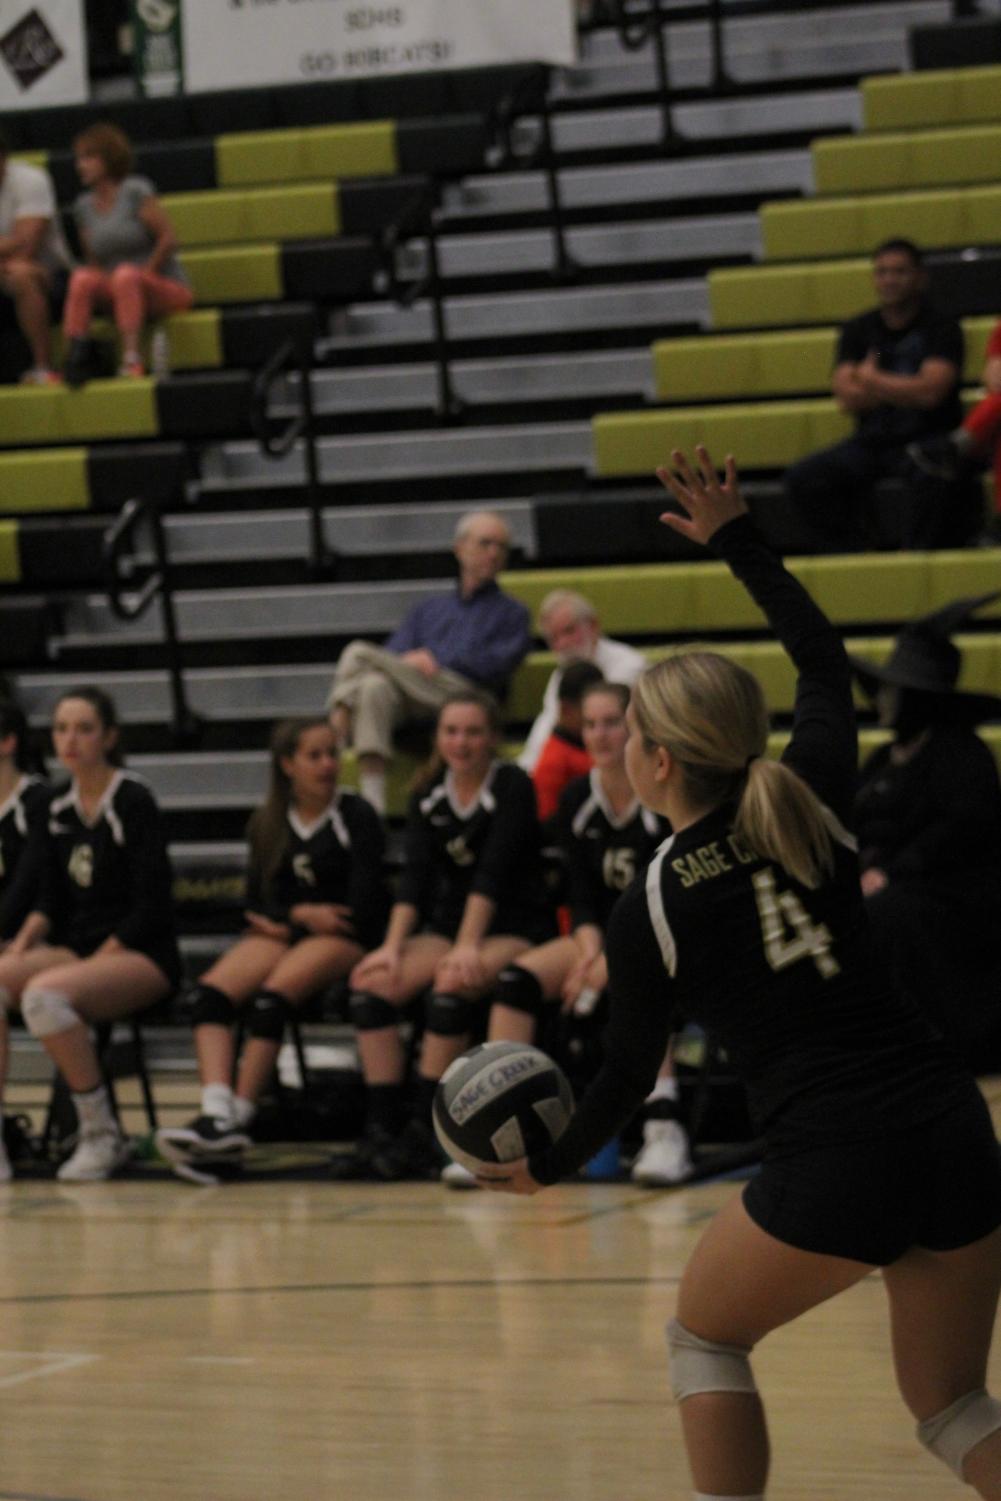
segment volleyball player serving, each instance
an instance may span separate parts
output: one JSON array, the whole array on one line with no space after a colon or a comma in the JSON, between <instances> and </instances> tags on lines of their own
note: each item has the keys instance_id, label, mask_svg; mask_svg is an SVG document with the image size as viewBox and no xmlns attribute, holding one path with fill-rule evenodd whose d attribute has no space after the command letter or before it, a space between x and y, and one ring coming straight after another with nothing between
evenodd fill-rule
<instances>
[{"instance_id":1,"label":"volleyball player serving","mask_svg":"<svg viewBox=\"0 0 1001 1501\"><path fill-rule=\"evenodd\" d=\"M704 447L691 462L678 450L658 477L682 509L661 518L672 528L716 551L762 609L798 670L793 732L780 763L764 758L768 721L761 688L747 672L712 652L687 652L648 669L634 687L626 761L632 783L645 805L668 818L674 831L618 905L607 938L612 1005L604 1065L558 1143L537 1157L483 1173L492 1188L528 1194L581 1167L628 1119L652 1086L676 1008L710 1032L742 1072L756 1125L766 1141L762 1170L715 1218L688 1262L668 1333L673 1379L698 1501L763 1498L769 1458L766 1424L749 1357L762 1337L880 1268L888 1294L896 1374L922 1443L988 1501L1001 1501L1001 1405L985 1391L986 1367L1001 1280L1001 1160L986 1106L972 1078L947 1054L918 1013L883 988L863 908L854 843L846 828L855 784L857 747L848 662L838 633L757 535L746 511L731 458L722 483Z\"/></svg>"}]
</instances>

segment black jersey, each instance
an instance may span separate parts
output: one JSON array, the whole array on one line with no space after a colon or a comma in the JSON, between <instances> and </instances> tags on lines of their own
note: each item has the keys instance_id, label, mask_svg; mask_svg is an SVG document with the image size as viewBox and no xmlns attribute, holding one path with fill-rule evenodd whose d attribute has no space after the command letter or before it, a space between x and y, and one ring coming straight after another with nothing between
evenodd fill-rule
<instances>
[{"instance_id":1,"label":"black jersey","mask_svg":"<svg viewBox=\"0 0 1001 1501\"><path fill-rule=\"evenodd\" d=\"M667 840L614 910L607 937L612 1005L602 1067L560 1143L531 1163L533 1175L547 1183L579 1167L630 1118L652 1087L677 1013L701 1024L728 1053L747 1085L753 1118L773 1156L819 1142L856 1141L944 1113L975 1088L915 1010L885 989L876 964L860 891L854 840L844 827L853 800L857 753L849 667L840 638L810 598L760 540L747 517L721 527L712 543L764 611L798 670L793 734L782 759L812 787L828 810L836 849L834 873L815 891L800 886L784 870L740 846L732 832L733 808L724 805Z\"/></svg>"},{"instance_id":2,"label":"black jersey","mask_svg":"<svg viewBox=\"0 0 1001 1501\"><path fill-rule=\"evenodd\" d=\"M467 897L474 892L490 899L496 904L491 933L516 934L539 942L553 933L553 920L541 869L541 838L533 786L527 774L511 762L494 761L473 803L463 808L456 800L451 773L446 771L428 790L414 795L409 804L404 863L396 899L414 905L430 930L453 938L460 927Z\"/></svg>"},{"instance_id":3,"label":"black jersey","mask_svg":"<svg viewBox=\"0 0 1001 1501\"><path fill-rule=\"evenodd\" d=\"M0 941L7 941L15 935L33 906L39 884L44 836L51 787L39 778L24 774L0 808Z\"/></svg>"},{"instance_id":4,"label":"black jersey","mask_svg":"<svg viewBox=\"0 0 1001 1501\"><path fill-rule=\"evenodd\" d=\"M604 793L597 768L568 784L561 797L556 823L559 844L567 865L567 898L573 930L587 923L605 930L615 903L648 862L669 831L667 821L634 801L620 816L616 814Z\"/></svg>"},{"instance_id":5,"label":"black jersey","mask_svg":"<svg viewBox=\"0 0 1001 1501\"><path fill-rule=\"evenodd\" d=\"M49 809L43 877L37 906L51 921L50 942L68 946L83 957L92 954L109 936L115 936L125 948L147 955L176 983L180 973L172 901L172 876L160 812L148 785L132 773L120 770L115 773L92 819L84 817L75 785L53 797Z\"/></svg>"},{"instance_id":6,"label":"black jersey","mask_svg":"<svg viewBox=\"0 0 1001 1501\"><path fill-rule=\"evenodd\" d=\"M356 794L339 789L327 809L311 824L305 824L293 808L288 812L286 849L274 874L267 880L252 847L247 877L247 907L283 923L288 920L290 909L300 903L334 903L351 907L357 940L368 948L378 943L384 930L388 904L384 875L384 835L381 821L369 803Z\"/></svg>"}]
</instances>

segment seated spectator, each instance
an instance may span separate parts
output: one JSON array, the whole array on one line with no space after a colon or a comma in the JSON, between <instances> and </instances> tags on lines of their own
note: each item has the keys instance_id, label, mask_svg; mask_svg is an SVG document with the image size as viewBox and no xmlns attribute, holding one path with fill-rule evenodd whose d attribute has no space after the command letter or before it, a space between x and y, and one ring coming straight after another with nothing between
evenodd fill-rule
<instances>
[{"instance_id":1,"label":"seated spectator","mask_svg":"<svg viewBox=\"0 0 1001 1501\"><path fill-rule=\"evenodd\" d=\"M630 686L647 664L645 657L633 647L601 635L598 615L594 605L581 594L559 588L547 594L539 607L538 628L548 647L557 656L557 665L547 683L540 712L531 728L519 759L519 764L531 774L543 748L557 721L559 680L563 668L572 660L594 662L604 680Z\"/></svg>"},{"instance_id":2,"label":"seated spectator","mask_svg":"<svg viewBox=\"0 0 1001 1501\"><path fill-rule=\"evenodd\" d=\"M132 175L132 148L126 136L115 126L99 123L80 133L73 142L77 171L85 190L76 200L75 214L86 263L71 274L63 324L66 347L64 378L71 387L83 384L89 369L89 330L94 309L110 309L121 340L120 376L139 377L146 374L139 343L146 322L190 309L194 295L175 253L176 239L169 217L156 196L153 184L145 177Z\"/></svg>"},{"instance_id":3,"label":"seated spectator","mask_svg":"<svg viewBox=\"0 0 1001 1501\"><path fill-rule=\"evenodd\" d=\"M351 974L351 1005L369 1097L368 1125L352 1156L333 1165L334 1176L390 1180L437 1177L445 1163L431 1128L431 1107L437 1084L448 1065L468 1047L485 1001L503 967L554 931L540 865L540 833L530 779L518 766L496 759L500 723L493 702L469 692L450 697L439 711L433 761L409 804L403 871L382 945L359 963ZM406 1057L400 1032L403 1010L429 990L413 1108L405 1111Z\"/></svg>"},{"instance_id":4,"label":"seated spectator","mask_svg":"<svg viewBox=\"0 0 1001 1501\"><path fill-rule=\"evenodd\" d=\"M877 483L890 477L903 480L908 496L901 546L908 549L940 546L962 540L963 520L956 503L955 487L917 468L907 453L914 441L953 430L960 421L959 383L963 362L963 333L956 319L936 311L927 297L927 278L920 250L907 240L889 240L876 250L872 264L878 306L849 321L841 328L832 385L839 407L857 420L854 435L793 465L786 474L787 492L821 551L856 551L865 545L865 514Z\"/></svg>"},{"instance_id":5,"label":"seated spectator","mask_svg":"<svg viewBox=\"0 0 1001 1501\"><path fill-rule=\"evenodd\" d=\"M995 514L982 540L993 545L1001 544L1001 320L993 330L988 342L982 380L987 394L968 414L961 425L948 434L933 436L909 446L908 453L919 469L948 482L956 482L976 470L993 464Z\"/></svg>"},{"instance_id":6,"label":"seated spectator","mask_svg":"<svg viewBox=\"0 0 1001 1501\"><path fill-rule=\"evenodd\" d=\"M7 140L0 133L0 294L12 302L17 321L31 352L32 365L22 378L26 383L43 385L58 382L59 378L51 366L51 323L61 310L71 261L60 223L54 188L50 175L43 168L11 160Z\"/></svg>"},{"instance_id":7,"label":"seated spectator","mask_svg":"<svg viewBox=\"0 0 1001 1501\"><path fill-rule=\"evenodd\" d=\"M556 813L561 795L568 783L589 772L592 762L582 737L583 715L582 700L595 683L603 682L600 670L593 662L570 662L561 672L558 688L558 716L552 732L543 747L532 775L540 821L544 824Z\"/></svg>"},{"instance_id":8,"label":"seated spectator","mask_svg":"<svg viewBox=\"0 0 1001 1501\"><path fill-rule=\"evenodd\" d=\"M28 724L23 710L15 702L0 700L0 952L19 930L31 909L37 894L51 789L37 772L39 763L32 749Z\"/></svg>"},{"instance_id":9,"label":"seated spectator","mask_svg":"<svg viewBox=\"0 0 1001 1501\"><path fill-rule=\"evenodd\" d=\"M171 870L159 810L145 782L122 769L117 716L112 700L99 688L83 687L61 696L55 707L51 732L56 756L73 781L50 802L39 893L30 914L0 957L0 1000L4 1010L19 1006L29 1031L40 1040L71 1091L80 1126L77 1148L56 1175L66 1181L107 1179L130 1155L104 1087L89 1027L124 1017L167 997L179 982L180 966L173 921ZM6 1075L7 1025L5 1016L0 1027L0 1079ZM0 1175L10 1177L9 1162L0 1157Z\"/></svg>"},{"instance_id":10,"label":"seated spectator","mask_svg":"<svg viewBox=\"0 0 1001 1501\"><path fill-rule=\"evenodd\" d=\"M326 719L285 720L276 727L271 739L271 784L267 802L252 815L248 831L247 931L201 978L193 996L193 1019L202 1095L200 1115L188 1125L159 1130L157 1146L181 1170L237 1160L251 1144L250 1130L260 1094L271 1079L289 1015L317 992L348 975L383 933L387 904L383 873L384 840L381 823L365 800L338 787L338 747ZM234 1022L239 1012L246 1016L246 1042L234 1088Z\"/></svg>"},{"instance_id":11,"label":"seated spectator","mask_svg":"<svg viewBox=\"0 0 1001 1501\"><path fill-rule=\"evenodd\" d=\"M994 758L973 727L982 720L1001 717L1001 697L956 691L961 655L948 636L975 609L998 595L959 601L904 628L885 667L852 659L859 682L878 705L880 723L893 731L892 741L876 750L863 767L855 811L863 894L879 952L885 954L895 983L977 1065L982 1048L996 1050L1001 1031L997 921L1001 906L1001 790Z\"/></svg>"},{"instance_id":12,"label":"seated spectator","mask_svg":"<svg viewBox=\"0 0 1001 1501\"><path fill-rule=\"evenodd\" d=\"M387 765L393 754L393 732L406 721L434 716L450 695L478 690L502 700L511 674L529 649L529 622L526 608L501 590L496 580L506 560L510 543L510 531L502 518L488 511L468 512L458 523L453 549L460 569L457 590L416 604L383 647L361 640L350 643L339 658L328 702L331 724L340 744L352 743L359 758L360 790L380 814L385 814Z\"/></svg>"}]
</instances>

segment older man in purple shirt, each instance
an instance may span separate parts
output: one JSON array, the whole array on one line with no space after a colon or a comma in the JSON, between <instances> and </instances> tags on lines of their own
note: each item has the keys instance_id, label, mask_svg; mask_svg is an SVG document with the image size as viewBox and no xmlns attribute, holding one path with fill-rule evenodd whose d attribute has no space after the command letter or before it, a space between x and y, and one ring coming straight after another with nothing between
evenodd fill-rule
<instances>
[{"instance_id":1,"label":"older man in purple shirt","mask_svg":"<svg viewBox=\"0 0 1001 1501\"><path fill-rule=\"evenodd\" d=\"M530 647L530 615L524 606L503 592L495 581L507 558L511 535L503 518L491 512L481 511L466 513L457 525L454 550L460 569L456 591L416 604L382 648L362 640L350 643L340 657L328 703L332 726L341 744L353 743L358 755L361 792L381 814L385 812L385 767L393 752L393 730L405 720L434 714L451 693L476 689L502 698L509 678Z\"/></svg>"}]
</instances>

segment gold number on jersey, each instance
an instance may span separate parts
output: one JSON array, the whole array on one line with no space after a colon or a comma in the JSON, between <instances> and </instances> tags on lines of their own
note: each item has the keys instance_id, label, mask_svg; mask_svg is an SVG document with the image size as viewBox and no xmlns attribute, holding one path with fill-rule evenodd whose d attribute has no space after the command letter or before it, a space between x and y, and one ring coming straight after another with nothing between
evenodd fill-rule
<instances>
[{"instance_id":1,"label":"gold number on jersey","mask_svg":"<svg viewBox=\"0 0 1001 1501\"><path fill-rule=\"evenodd\" d=\"M611 890L625 891L633 882L636 872L634 851L629 847L612 847L605 852L602 863L604 884Z\"/></svg>"},{"instance_id":2,"label":"gold number on jersey","mask_svg":"<svg viewBox=\"0 0 1001 1501\"><path fill-rule=\"evenodd\" d=\"M813 923L795 892L776 890L774 870L768 866L755 874L753 879L766 959L772 970L779 971L804 959L811 959L823 979L831 978L840 972L838 963L830 952L831 935L826 925Z\"/></svg>"}]
</instances>

